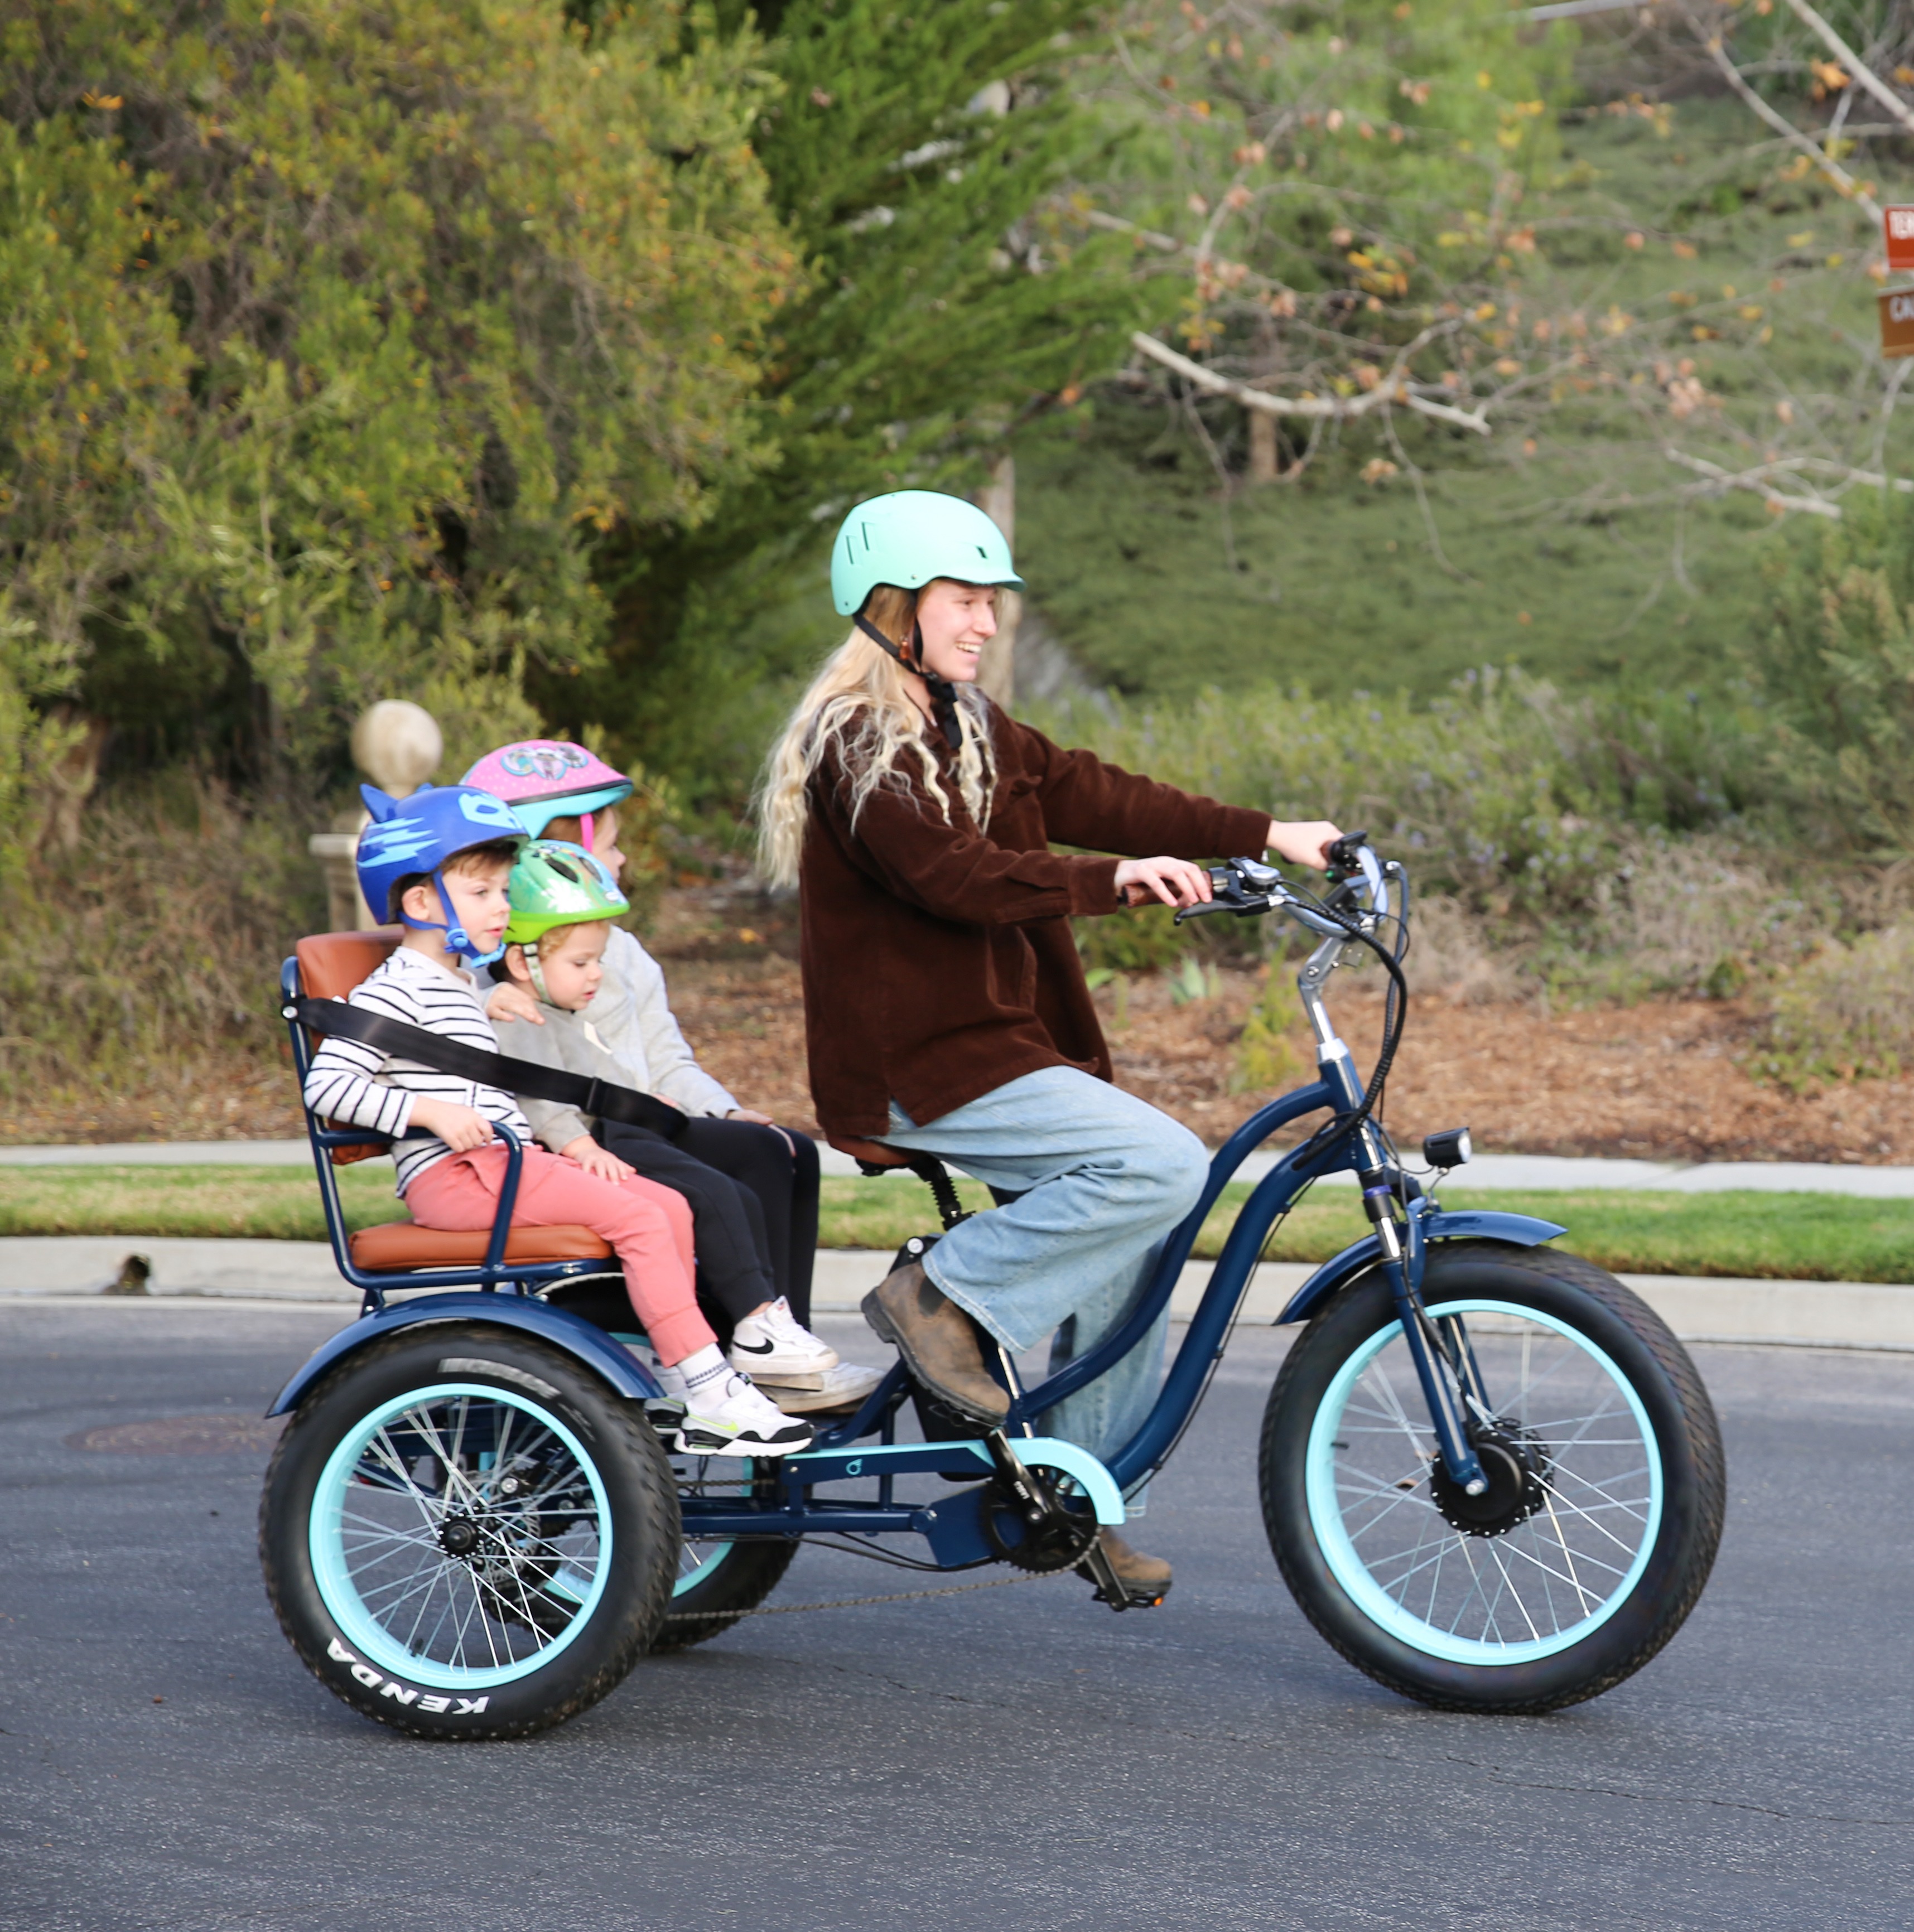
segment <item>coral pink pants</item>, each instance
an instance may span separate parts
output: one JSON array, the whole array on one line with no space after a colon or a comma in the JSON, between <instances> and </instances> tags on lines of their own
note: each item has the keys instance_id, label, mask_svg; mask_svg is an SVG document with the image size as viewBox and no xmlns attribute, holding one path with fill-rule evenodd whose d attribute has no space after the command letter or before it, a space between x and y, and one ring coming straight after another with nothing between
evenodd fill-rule
<instances>
[{"instance_id":1,"label":"coral pink pants","mask_svg":"<svg viewBox=\"0 0 1914 1932\"><path fill-rule=\"evenodd\" d=\"M663 1363L673 1365L716 1339L696 1303L692 1210L682 1195L639 1175L616 1184L587 1174L574 1163L534 1146L527 1146L512 1217L513 1226L583 1225L611 1244L623 1267L628 1294L641 1324ZM495 1144L440 1160L411 1181L406 1203L421 1226L462 1232L491 1227L508 1162L504 1148Z\"/></svg>"}]
</instances>

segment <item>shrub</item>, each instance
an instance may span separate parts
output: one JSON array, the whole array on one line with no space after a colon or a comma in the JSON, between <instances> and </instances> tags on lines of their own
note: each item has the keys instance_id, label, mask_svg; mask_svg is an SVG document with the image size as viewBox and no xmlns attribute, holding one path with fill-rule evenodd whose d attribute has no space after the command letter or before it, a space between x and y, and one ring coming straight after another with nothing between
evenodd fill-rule
<instances>
[{"instance_id":1,"label":"shrub","mask_svg":"<svg viewBox=\"0 0 1914 1932\"><path fill-rule=\"evenodd\" d=\"M176 1090L182 1107L236 1060L273 1066L285 1052L275 997L278 967L299 932L320 929L325 909L320 874L305 843L318 822L315 809L290 800L245 812L226 790L203 778L179 774L90 804L82 818L79 848L53 868L37 866L17 878L0 902L0 1028L9 1048L0 1058L0 1103L23 1106L65 1093L78 1106L135 1088Z\"/></svg>"},{"instance_id":2,"label":"shrub","mask_svg":"<svg viewBox=\"0 0 1914 1932\"><path fill-rule=\"evenodd\" d=\"M1239 1039L1231 1085L1232 1091L1266 1091L1286 1088L1298 1083L1313 1070L1312 1062L1302 1045L1306 1036L1303 1011L1292 977L1279 966L1272 970Z\"/></svg>"},{"instance_id":3,"label":"shrub","mask_svg":"<svg viewBox=\"0 0 1914 1932\"><path fill-rule=\"evenodd\" d=\"M1806 830L1834 850L1889 858L1914 850L1914 502L1895 494L1857 492L1846 499L1843 519L1819 526L1777 554L1768 568L1774 618L1751 649L1752 668L1771 714L1767 754L1773 781Z\"/></svg>"},{"instance_id":4,"label":"shrub","mask_svg":"<svg viewBox=\"0 0 1914 1932\"><path fill-rule=\"evenodd\" d=\"M1766 1039L1750 1063L1751 1070L1796 1090L1820 1078L1896 1078L1914 1059L1914 925L1902 924L1864 936L1849 946L1835 942L1783 982L1774 996Z\"/></svg>"}]
</instances>

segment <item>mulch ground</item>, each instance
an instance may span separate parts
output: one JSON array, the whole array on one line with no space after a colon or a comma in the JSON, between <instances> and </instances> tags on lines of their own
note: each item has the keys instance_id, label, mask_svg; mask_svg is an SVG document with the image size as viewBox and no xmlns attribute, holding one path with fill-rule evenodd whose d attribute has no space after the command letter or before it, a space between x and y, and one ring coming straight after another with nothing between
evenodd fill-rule
<instances>
[{"instance_id":1,"label":"mulch ground","mask_svg":"<svg viewBox=\"0 0 1914 1932\"><path fill-rule=\"evenodd\" d=\"M1741 1002L1684 1000L1549 1012L1537 1002L1465 1006L1426 996L1417 1000L1390 1084L1388 1120L1400 1137L1467 1123L1487 1150L1695 1160L1750 1160L1914 1163L1914 1083L1870 1080L1796 1095L1752 1078L1741 1064L1756 1041L1758 1018ZM688 892L671 895L651 940L666 966L679 1021L702 1060L744 1102L813 1131L799 985L789 925L756 903ZM283 1138L302 1131L288 1071L234 1054L114 1091L21 1095L0 1110L0 1143ZM1113 988L1098 992L1120 1082L1216 1144L1267 1094L1239 1088L1237 1038L1259 989L1254 974L1224 971L1214 997L1177 1006L1161 979L1134 980L1119 1015ZM1332 987L1331 1010L1365 1068L1374 1059L1381 1005L1371 979L1352 977Z\"/></svg>"},{"instance_id":2,"label":"mulch ground","mask_svg":"<svg viewBox=\"0 0 1914 1932\"><path fill-rule=\"evenodd\" d=\"M1739 1063L1753 1042L1757 1021L1737 1002L1682 1001L1549 1012L1534 1004L1462 1006L1426 997L1415 1003L1390 1087L1388 1120L1403 1138L1466 1123L1486 1150L1675 1160L1914 1162L1914 1089L1906 1082L1862 1082L1798 1096L1753 1079ZM1176 1006L1162 983L1136 985L1120 1029L1109 988L1098 994L1120 1083L1216 1144L1272 1093L1236 1088L1236 1039L1258 990L1252 975L1225 974L1215 998ZM702 1059L735 1094L780 1118L812 1126L804 1072L804 1036L795 967L775 959L708 965L695 979L674 972L674 1005ZM1367 988L1333 991L1330 1010L1364 1068L1372 1062L1380 1035L1381 1000Z\"/></svg>"}]
</instances>

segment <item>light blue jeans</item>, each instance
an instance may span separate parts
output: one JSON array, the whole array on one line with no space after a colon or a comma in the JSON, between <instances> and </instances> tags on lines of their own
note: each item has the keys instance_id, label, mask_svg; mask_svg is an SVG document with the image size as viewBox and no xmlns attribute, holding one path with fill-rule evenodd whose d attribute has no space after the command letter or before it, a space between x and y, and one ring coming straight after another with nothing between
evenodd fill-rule
<instances>
[{"instance_id":1,"label":"light blue jeans","mask_svg":"<svg viewBox=\"0 0 1914 1932\"><path fill-rule=\"evenodd\" d=\"M1052 1335L1052 1372L1094 1348L1126 1319L1148 1282L1162 1243L1198 1201L1209 1161L1201 1142L1171 1118L1107 1083L1072 1068L1049 1068L1019 1078L920 1128L893 1102L885 1142L901 1149L933 1154L1018 1200L960 1223L927 1254L924 1266L936 1287L1008 1348L1021 1353ZM1045 1414L1043 1429L1107 1457L1128 1441L1147 1415L1159 1387L1167 1310L1146 1340L1108 1372ZM1130 1499L1131 1515L1141 1514L1140 1488Z\"/></svg>"}]
</instances>

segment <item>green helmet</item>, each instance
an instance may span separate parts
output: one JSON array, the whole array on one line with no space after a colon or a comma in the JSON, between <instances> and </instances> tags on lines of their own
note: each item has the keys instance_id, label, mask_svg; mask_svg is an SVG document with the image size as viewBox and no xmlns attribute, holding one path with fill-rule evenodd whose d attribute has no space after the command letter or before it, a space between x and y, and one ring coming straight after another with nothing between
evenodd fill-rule
<instances>
[{"instance_id":1,"label":"green helmet","mask_svg":"<svg viewBox=\"0 0 1914 1932\"><path fill-rule=\"evenodd\" d=\"M507 889L511 916L504 937L507 944L530 945L548 931L561 926L610 920L629 910L629 903L607 867L579 846L556 840L536 839L525 844L509 876Z\"/></svg>"},{"instance_id":2,"label":"green helmet","mask_svg":"<svg viewBox=\"0 0 1914 1932\"><path fill-rule=\"evenodd\" d=\"M904 490L870 500L852 509L838 531L832 554L831 586L836 610L849 617L861 611L873 589L885 584L914 591L939 578L1022 590L1024 584L1014 570L1009 545L996 524L983 511L962 499L938 492Z\"/></svg>"}]
</instances>

